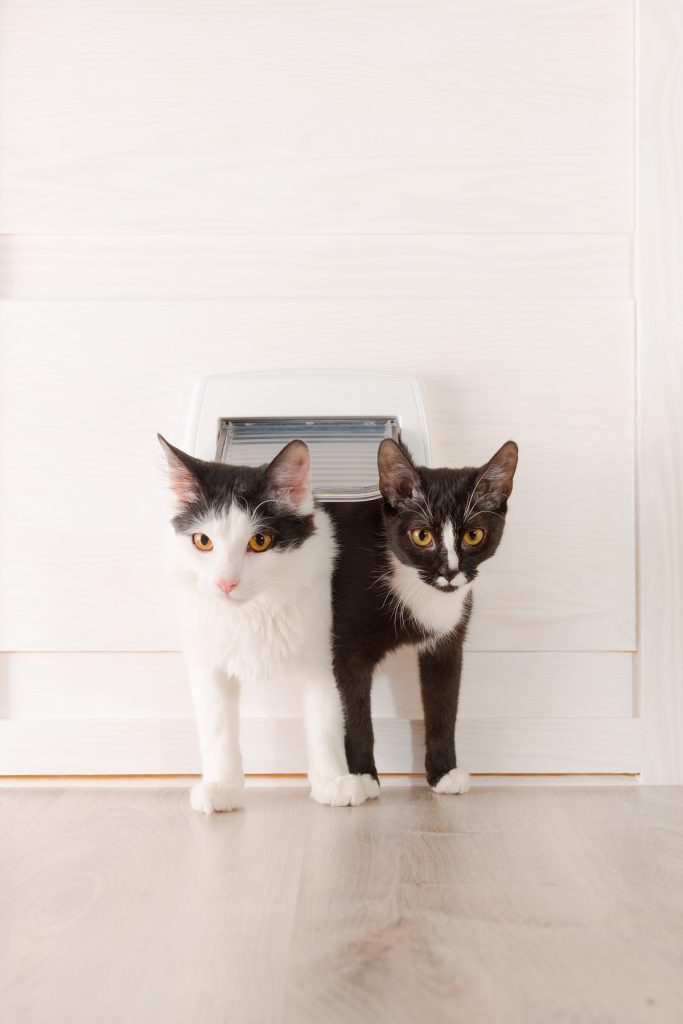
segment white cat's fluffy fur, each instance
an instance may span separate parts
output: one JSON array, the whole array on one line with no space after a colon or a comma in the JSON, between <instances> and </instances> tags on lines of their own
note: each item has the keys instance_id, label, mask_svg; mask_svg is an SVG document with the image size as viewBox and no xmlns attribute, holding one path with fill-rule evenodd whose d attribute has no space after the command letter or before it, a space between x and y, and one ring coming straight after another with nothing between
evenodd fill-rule
<instances>
[{"instance_id":1,"label":"white cat's fluffy fur","mask_svg":"<svg viewBox=\"0 0 683 1024\"><path fill-rule=\"evenodd\" d=\"M294 675L302 684L308 755L308 772L313 800L335 806L356 805L379 794L379 787L372 777L351 775L345 761L343 712L332 668L331 643L331 580L336 551L332 522L322 509L314 508L309 492L298 505L299 512L314 516L315 532L297 548L250 552L246 544L259 525L251 513L234 503L221 514L208 513L196 526L214 542L212 551L198 551L187 534L173 534L172 561L180 605L184 650L189 673L200 742L204 778L191 792L193 809L204 812L233 810L244 805L244 783L239 742L239 687ZM226 594L217 585L217 579L240 580L235 589Z\"/></svg>"}]
</instances>

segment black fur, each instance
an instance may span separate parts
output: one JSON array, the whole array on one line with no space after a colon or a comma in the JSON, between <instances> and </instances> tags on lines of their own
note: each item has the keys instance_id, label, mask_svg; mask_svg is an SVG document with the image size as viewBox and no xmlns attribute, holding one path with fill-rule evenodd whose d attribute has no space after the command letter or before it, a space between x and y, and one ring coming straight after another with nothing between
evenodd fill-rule
<instances>
[{"instance_id":1,"label":"black fur","mask_svg":"<svg viewBox=\"0 0 683 1024\"><path fill-rule=\"evenodd\" d=\"M430 634L407 613L397 614L396 601L387 579L391 566L389 551L402 563L415 567L424 582L443 592L442 599L448 602L457 572L463 572L469 582L475 579L480 563L492 556L500 543L517 456L517 447L510 441L482 468L434 469L415 467L406 449L386 440L379 452L381 501L330 504L326 506L335 524L340 551L333 582L334 610L334 669L345 713L347 758L350 773L377 775L371 714L371 689L374 670L388 653L401 645L426 645L418 656L425 723L427 781L433 786L456 765L454 733L459 693L463 646L472 606L471 593L465 598L462 617L453 631L444 635ZM454 525L459 568L449 573L442 529L450 520ZM421 550L410 539L411 530L425 527L433 533L433 546ZM463 541L464 529L485 529L485 539L478 547L468 548ZM449 581L447 587L436 582L442 576Z\"/></svg>"},{"instance_id":2,"label":"black fur","mask_svg":"<svg viewBox=\"0 0 683 1024\"><path fill-rule=\"evenodd\" d=\"M179 498L179 510L172 520L175 532L190 536L198 530L203 516L211 512L219 514L235 502L248 512L258 510L254 530L269 532L273 536L272 549L298 549L315 531L313 514L300 514L294 506L282 500L281 489L273 479L272 468L291 445L286 446L273 462L258 467L238 466L198 459L176 448L159 435L159 439L167 455L172 475L183 476L183 466L189 476L184 476L185 496ZM192 480L196 482L196 488L192 489ZM291 444L303 445L300 441Z\"/></svg>"}]
</instances>

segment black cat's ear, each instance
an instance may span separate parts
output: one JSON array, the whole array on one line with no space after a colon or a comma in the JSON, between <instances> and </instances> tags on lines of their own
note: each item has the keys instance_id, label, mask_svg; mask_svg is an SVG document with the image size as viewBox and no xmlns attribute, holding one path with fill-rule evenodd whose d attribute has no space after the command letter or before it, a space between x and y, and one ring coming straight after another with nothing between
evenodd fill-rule
<instances>
[{"instance_id":1,"label":"black cat's ear","mask_svg":"<svg viewBox=\"0 0 683 1024\"><path fill-rule=\"evenodd\" d=\"M181 503L187 504L201 499L201 488L196 474L197 462L193 457L171 445L162 435L158 433L157 437L166 456L169 470L169 481L172 490Z\"/></svg>"},{"instance_id":2,"label":"black cat's ear","mask_svg":"<svg viewBox=\"0 0 683 1024\"><path fill-rule=\"evenodd\" d=\"M266 468L266 473L268 492L271 499L295 506L299 505L311 496L310 477L310 453L307 445L302 440L294 440L284 447Z\"/></svg>"},{"instance_id":3,"label":"black cat's ear","mask_svg":"<svg viewBox=\"0 0 683 1024\"><path fill-rule=\"evenodd\" d=\"M508 441L500 448L482 469L478 478L475 490L478 495L488 495L496 507L503 504L511 494L514 474L517 466L518 456L518 447L514 441Z\"/></svg>"},{"instance_id":4,"label":"black cat's ear","mask_svg":"<svg viewBox=\"0 0 683 1024\"><path fill-rule=\"evenodd\" d=\"M422 492L422 482L418 472L407 453L392 439L385 439L380 444L378 454L379 484L382 495L391 506L395 507L403 501L416 497Z\"/></svg>"}]
</instances>

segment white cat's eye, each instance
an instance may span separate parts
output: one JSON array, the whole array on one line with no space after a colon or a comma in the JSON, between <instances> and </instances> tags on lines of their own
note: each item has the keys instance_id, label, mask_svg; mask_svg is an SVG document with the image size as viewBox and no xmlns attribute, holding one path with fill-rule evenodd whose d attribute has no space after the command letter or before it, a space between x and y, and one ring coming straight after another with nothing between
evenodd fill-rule
<instances>
[{"instance_id":1,"label":"white cat's eye","mask_svg":"<svg viewBox=\"0 0 683 1024\"><path fill-rule=\"evenodd\" d=\"M195 533L192 537L193 545L199 550L204 552L213 550L213 544L210 538L206 535L202 533Z\"/></svg>"},{"instance_id":2,"label":"white cat's eye","mask_svg":"<svg viewBox=\"0 0 683 1024\"><path fill-rule=\"evenodd\" d=\"M428 547L433 542L433 535L431 531L425 528L418 528L411 531L411 539L414 544L419 547L424 548Z\"/></svg>"},{"instance_id":3,"label":"white cat's eye","mask_svg":"<svg viewBox=\"0 0 683 1024\"><path fill-rule=\"evenodd\" d=\"M463 536L463 541L466 546L473 547L481 544L485 537L485 530L479 528L467 530Z\"/></svg>"},{"instance_id":4,"label":"white cat's eye","mask_svg":"<svg viewBox=\"0 0 683 1024\"><path fill-rule=\"evenodd\" d=\"M273 539L272 535L267 533L256 533L248 540L248 548L252 551L258 553L265 551L271 546Z\"/></svg>"}]
</instances>

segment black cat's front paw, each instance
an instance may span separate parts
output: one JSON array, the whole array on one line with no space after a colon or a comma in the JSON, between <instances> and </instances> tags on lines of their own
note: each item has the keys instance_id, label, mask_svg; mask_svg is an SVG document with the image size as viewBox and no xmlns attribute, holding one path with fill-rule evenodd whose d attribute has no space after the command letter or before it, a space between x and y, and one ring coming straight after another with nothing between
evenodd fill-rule
<instances>
[{"instance_id":1,"label":"black cat's front paw","mask_svg":"<svg viewBox=\"0 0 683 1024\"><path fill-rule=\"evenodd\" d=\"M468 773L458 768L454 768L443 775L435 782L429 781L433 791L439 794L463 794L469 791L470 785L470 778Z\"/></svg>"}]
</instances>

